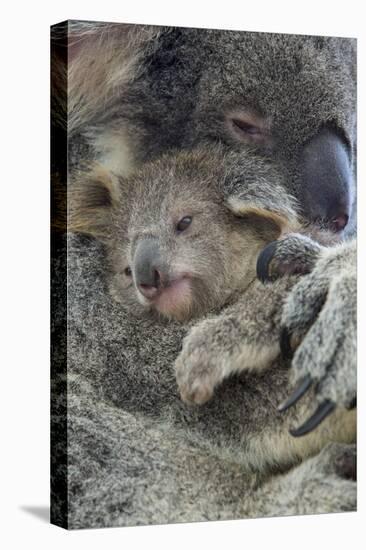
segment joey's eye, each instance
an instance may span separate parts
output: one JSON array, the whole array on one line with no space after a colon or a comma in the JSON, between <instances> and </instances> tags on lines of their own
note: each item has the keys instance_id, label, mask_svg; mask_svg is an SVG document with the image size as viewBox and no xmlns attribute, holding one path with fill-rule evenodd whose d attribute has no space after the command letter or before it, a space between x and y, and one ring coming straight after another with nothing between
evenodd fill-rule
<instances>
[{"instance_id":1,"label":"joey's eye","mask_svg":"<svg viewBox=\"0 0 366 550\"><path fill-rule=\"evenodd\" d=\"M185 216L179 221L176 227L176 229L178 232L182 232L186 230L190 225L192 221L192 217L190 216Z\"/></svg>"},{"instance_id":2,"label":"joey's eye","mask_svg":"<svg viewBox=\"0 0 366 550\"><path fill-rule=\"evenodd\" d=\"M132 272L130 267L129 266L124 269L124 273L127 277L131 277L132 276Z\"/></svg>"}]
</instances>

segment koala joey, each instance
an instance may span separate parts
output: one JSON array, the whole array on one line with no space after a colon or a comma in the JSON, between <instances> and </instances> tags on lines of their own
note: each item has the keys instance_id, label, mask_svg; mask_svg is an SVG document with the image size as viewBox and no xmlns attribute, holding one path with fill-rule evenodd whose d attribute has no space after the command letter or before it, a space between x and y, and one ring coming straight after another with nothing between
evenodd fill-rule
<instances>
[{"instance_id":1,"label":"koala joey","mask_svg":"<svg viewBox=\"0 0 366 550\"><path fill-rule=\"evenodd\" d=\"M128 181L119 179L99 166L85 178L84 174L78 177L71 194L70 225L71 229L91 234L104 241L107 245L111 277L110 288L115 298L135 311L157 313L168 318L184 321L201 316L230 302L235 294L245 291L255 278L256 258L263 247L279 236L289 218L295 219L293 204L278 184L272 188L271 193L265 200L268 204L275 201L275 191L279 196L280 207L271 211L261 205L262 190L256 198L255 185L248 186L245 197L227 197L234 185L238 185L239 174L246 164L235 155L226 155L225 168L218 148L168 155L147 165Z\"/></svg>"},{"instance_id":2,"label":"koala joey","mask_svg":"<svg viewBox=\"0 0 366 550\"><path fill-rule=\"evenodd\" d=\"M79 172L72 183L69 216L69 229L97 237L105 244L109 265L110 290L114 298L135 315L150 315L165 319L173 319L189 325L190 329L175 363L176 377L181 397L186 403L203 404L212 397L215 387L231 374L245 370L259 371L270 367L280 353L280 331L282 310L285 298L301 273L310 270L321 245L308 237L295 232L304 232L296 216L296 204L281 184L281 178L268 159L264 160L255 153L248 155L225 153L217 147L166 155L146 165L136 174L128 179L122 179L100 167L87 173ZM257 258L269 243L280 238L283 250L288 249L287 262L291 252L295 261L286 266L287 275L281 278L273 285L264 285L256 279ZM347 440L352 441L355 429L353 416L345 413L343 422L337 415L336 433L347 432ZM295 245L298 240L302 246L301 263ZM265 268L276 267L275 257L270 259ZM331 237L325 232L319 236L325 243ZM332 424L327 426L326 437L332 432ZM260 187L256 182L261 173Z\"/></svg>"}]
</instances>

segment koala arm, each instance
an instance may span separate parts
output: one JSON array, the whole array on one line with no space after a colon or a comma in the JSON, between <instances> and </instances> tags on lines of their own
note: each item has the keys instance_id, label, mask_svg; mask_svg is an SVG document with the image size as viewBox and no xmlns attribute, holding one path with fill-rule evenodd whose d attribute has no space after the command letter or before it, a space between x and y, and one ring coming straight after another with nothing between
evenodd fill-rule
<instances>
[{"instance_id":1,"label":"koala arm","mask_svg":"<svg viewBox=\"0 0 366 550\"><path fill-rule=\"evenodd\" d=\"M356 459L356 446L337 443L330 443L323 448L319 454L306 460L293 468L285 474L273 476L256 491L246 497L246 502L250 509L248 515L255 516L272 516L327 513L345 511L355 511L357 506Z\"/></svg>"},{"instance_id":2,"label":"koala arm","mask_svg":"<svg viewBox=\"0 0 366 550\"><path fill-rule=\"evenodd\" d=\"M266 287L255 280L236 303L228 307L217 316L207 318L193 327L184 340L182 350L175 363L176 378L182 399L188 403L202 404L210 399L216 386L233 373L238 373L244 370L258 371L268 367L280 353L280 325L282 306L285 296L296 280L294 277L285 277Z\"/></svg>"},{"instance_id":3,"label":"koala arm","mask_svg":"<svg viewBox=\"0 0 366 550\"><path fill-rule=\"evenodd\" d=\"M281 321L283 329L281 340L282 353L292 359L290 382L297 388L281 408L285 411L292 406L313 386L315 399L313 414L305 423L291 433L295 436L301 436L316 428L319 423L337 407L349 409L355 407L356 401L357 288L357 265L356 241L352 240L330 248L318 247L313 268L309 274L304 276L294 287L285 301ZM262 274L273 280L276 276L289 271L286 267L291 265L291 255L284 261L289 244L284 240L273 244L267 268L260 270ZM303 239L301 246L303 247L306 237L296 235L297 245ZM287 241L293 237L288 235Z\"/></svg>"}]
</instances>

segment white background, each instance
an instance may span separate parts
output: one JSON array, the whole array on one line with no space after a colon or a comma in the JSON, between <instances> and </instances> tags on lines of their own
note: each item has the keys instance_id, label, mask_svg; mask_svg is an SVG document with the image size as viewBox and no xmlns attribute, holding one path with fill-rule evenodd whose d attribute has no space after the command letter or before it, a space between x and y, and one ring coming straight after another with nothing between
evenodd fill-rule
<instances>
[{"instance_id":1,"label":"white background","mask_svg":"<svg viewBox=\"0 0 366 550\"><path fill-rule=\"evenodd\" d=\"M107 548L124 547L175 548L209 546L272 548L299 550L305 548L362 548L361 533L365 534L365 439L359 429L359 512L352 514L256 520L69 532L48 524L47 509L49 502L49 175L49 25L65 19L81 19L253 30L309 34L321 34L358 37L359 61L359 123L363 122L359 134L359 316L364 310L365 255L363 250L365 241L364 221L366 209L364 186L365 174L365 41L361 2L351 1L244 1L203 2L183 0L179 2L145 1L77 1L59 0L58 5L53 2L12 2L1 9L1 138L2 164L0 190L1 217L1 381L1 464L0 501L1 540L3 548ZM365 433L365 409L362 405L366 377L364 365L359 358L359 425ZM366 326L363 321L359 329L360 358L365 356L362 334Z\"/></svg>"}]
</instances>

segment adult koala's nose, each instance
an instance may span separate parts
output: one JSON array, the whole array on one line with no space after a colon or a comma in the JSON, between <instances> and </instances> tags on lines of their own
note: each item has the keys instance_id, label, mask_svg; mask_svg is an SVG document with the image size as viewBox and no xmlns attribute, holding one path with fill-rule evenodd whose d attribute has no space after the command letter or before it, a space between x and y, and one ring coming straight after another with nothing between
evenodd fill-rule
<instances>
[{"instance_id":1,"label":"adult koala's nose","mask_svg":"<svg viewBox=\"0 0 366 550\"><path fill-rule=\"evenodd\" d=\"M167 277L167 270L162 260L160 250L158 239L149 238L140 241L136 249L133 265L133 268L135 283L140 292L147 298L150 299L154 298L162 287Z\"/></svg>"},{"instance_id":2,"label":"adult koala's nose","mask_svg":"<svg viewBox=\"0 0 366 550\"><path fill-rule=\"evenodd\" d=\"M299 158L300 178L300 192L302 205L307 218L315 222L319 222L335 232L340 232L346 227L351 213L353 189L353 176L349 150L343 139L331 128L323 127L313 138L304 145Z\"/></svg>"}]
</instances>

